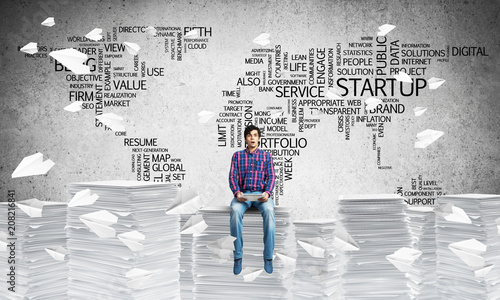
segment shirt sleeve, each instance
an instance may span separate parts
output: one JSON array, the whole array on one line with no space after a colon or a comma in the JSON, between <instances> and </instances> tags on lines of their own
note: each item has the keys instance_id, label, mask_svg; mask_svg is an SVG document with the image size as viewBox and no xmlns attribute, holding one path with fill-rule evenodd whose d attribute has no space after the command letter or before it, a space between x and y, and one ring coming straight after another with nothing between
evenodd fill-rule
<instances>
[{"instance_id":1,"label":"shirt sleeve","mask_svg":"<svg viewBox=\"0 0 500 300\"><path fill-rule=\"evenodd\" d=\"M229 185L233 195L235 195L239 192L240 192L239 182L238 167L238 160L237 153L234 153L232 158L230 171L229 174Z\"/></svg>"},{"instance_id":2,"label":"shirt sleeve","mask_svg":"<svg viewBox=\"0 0 500 300\"><path fill-rule=\"evenodd\" d=\"M272 156L270 153L268 156L268 162L266 170L265 179L265 192L269 194L270 198L274 188L275 182L275 177L274 166Z\"/></svg>"}]
</instances>

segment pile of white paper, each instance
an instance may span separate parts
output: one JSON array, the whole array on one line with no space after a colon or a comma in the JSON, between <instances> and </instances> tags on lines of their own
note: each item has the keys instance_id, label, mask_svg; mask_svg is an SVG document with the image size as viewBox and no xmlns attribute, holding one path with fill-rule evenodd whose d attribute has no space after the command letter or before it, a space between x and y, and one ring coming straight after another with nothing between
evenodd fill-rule
<instances>
[{"instance_id":1,"label":"pile of white paper","mask_svg":"<svg viewBox=\"0 0 500 300\"><path fill-rule=\"evenodd\" d=\"M433 207L427 206L408 206L407 213L410 219L410 229L413 240L413 244L412 248L422 252L421 256L412 264L412 269L408 274L410 279L409 283L411 290L411 295L413 299L425 300L438 299L436 284L436 241L435 228L436 216L433 211Z\"/></svg>"},{"instance_id":2,"label":"pile of white paper","mask_svg":"<svg viewBox=\"0 0 500 300\"><path fill-rule=\"evenodd\" d=\"M190 300L194 298L193 290L194 288L193 271L192 273L193 263L193 254L192 256L194 237L193 239L193 234L181 234L181 246L180 269L180 287L181 299ZM180 217L181 227L185 225L192 215L186 214L181 214Z\"/></svg>"},{"instance_id":3,"label":"pile of white paper","mask_svg":"<svg viewBox=\"0 0 500 300\"><path fill-rule=\"evenodd\" d=\"M403 247L411 247L411 238L406 211L406 204L403 198L397 195L387 194L389 195L352 195L339 197L339 205L340 221L345 229L359 246L359 251L353 251L346 253L348 259L345 271L342 276L342 283L346 299L410 299L408 280L403 272L399 270L393 258L396 252Z\"/></svg>"},{"instance_id":4,"label":"pile of white paper","mask_svg":"<svg viewBox=\"0 0 500 300\"><path fill-rule=\"evenodd\" d=\"M42 201L31 199L16 202L15 221L15 235L11 236L8 221L8 206L6 202L0 203L0 270L1 274L0 287L0 299L67 299L67 282L68 270L66 254L66 234L64 229L66 218L66 203ZM14 294L7 289L12 285L7 282L10 278L11 266L16 280ZM11 256L11 250L15 250L15 254Z\"/></svg>"},{"instance_id":5,"label":"pile of white paper","mask_svg":"<svg viewBox=\"0 0 500 300\"><path fill-rule=\"evenodd\" d=\"M288 260L286 255L281 259L277 254L273 262L274 272L270 275L263 271L264 264L263 255L263 235L262 216L257 209L251 208L246 211L243 221L243 254L242 262L243 272L237 276L233 274L233 261L234 238L230 236L230 206L208 207L199 210L208 227L202 234L194 237L194 265L193 272L195 276L195 299L292 299L293 274L295 266L292 261ZM294 255L296 249L296 242L291 209L282 207L275 207L275 214L276 228L274 253Z\"/></svg>"},{"instance_id":6,"label":"pile of white paper","mask_svg":"<svg viewBox=\"0 0 500 300\"><path fill-rule=\"evenodd\" d=\"M437 202L439 206L436 211L437 271L437 288L442 299L500 299L500 236L498 227L500 219L500 195L467 194L463 195L449 195L438 198Z\"/></svg>"},{"instance_id":7,"label":"pile of white paper","mask_svg":"<svg viewBox=\"0 0 500 300\"><path fill-rule=\"evenodd\" d=\"M303 220L294 222L298 244L297 247L297 253L296 266L293 291L294 299L343 299L340 290L339 258L333 246L333 241L335 237L335 219L318 219L316 220Z\"/></svg>"},{"instance_id":8,"label":"pile of white paper","mask_svg":"<svg viewBox=\"0 0 500 300\"><path fill-rule=\"evenodd\" d=\"M158 299L180 299L179 274L180 238L179 215L166 215L166 210L176 198L179 188L173 184L126 181L110 181L104 182L72 183L67 187L71 198L68 207L67 227L69 267L68 295L70 299ZM82 196L75 198L76 194L87 189L91 190ZM92 201L84 200L92 197ZM98 196L96 200L94 194Z\"/></svg>"}]
</instances>

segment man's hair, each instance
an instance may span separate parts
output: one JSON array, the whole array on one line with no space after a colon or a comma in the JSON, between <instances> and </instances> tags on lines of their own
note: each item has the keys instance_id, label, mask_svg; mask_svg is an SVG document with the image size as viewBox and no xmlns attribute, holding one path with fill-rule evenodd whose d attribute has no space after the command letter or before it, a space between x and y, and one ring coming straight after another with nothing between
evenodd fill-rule
<instances>
[{"instance_id":1,"label":"man's hair","mask_svg":"<svg viewBox=\"0 0 500 300\"><path fill-rule=\"evenodd\" d=\"M256 130L257 130L259 138L261 136L261 132L259 128L253 125L250 125L246 127L244 131L244 137L245 139L247 135L250 134L251 131Z\"/></svg>"}]
</instances>

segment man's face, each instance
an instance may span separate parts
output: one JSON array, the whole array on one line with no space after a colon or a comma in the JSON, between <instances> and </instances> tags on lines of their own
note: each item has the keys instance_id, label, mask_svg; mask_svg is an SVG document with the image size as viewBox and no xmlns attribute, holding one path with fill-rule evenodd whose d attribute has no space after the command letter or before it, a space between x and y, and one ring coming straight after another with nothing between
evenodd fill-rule
<instances>
[{"instance_id":1,"label":"man's face","mask_svg":"<svg viewBox=\"0 0 500 300\"><path fill-rule=\"evenodd\" d=\"M260 142L260 138L257 130L253 129L255 130L250 131L250 133L246 135L245 140L249 148L256 148L258 145L259 140Z\"/></svg>"}]
</instances>

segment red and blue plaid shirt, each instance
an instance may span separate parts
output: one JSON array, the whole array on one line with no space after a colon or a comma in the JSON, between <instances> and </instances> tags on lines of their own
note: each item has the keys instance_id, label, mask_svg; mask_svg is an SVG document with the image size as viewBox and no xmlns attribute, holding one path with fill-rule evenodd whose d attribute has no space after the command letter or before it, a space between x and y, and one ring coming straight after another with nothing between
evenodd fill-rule
<instances>
[{"instance_id":1,"label":"red and blue plaid shirt","mask_svg":"<svg viewBox=\"0 0 500 300\"><path fill-rule=\"evenodd\" d=\"M229 176L229 184L234 196L239 192L248 191L256 191L265 192L271 195L275 182L275 175L273 162L271 154L268 153L257 148L251 153L246 147L245 150L238 151L233 154Z\"/></svg>"}]
</instances>

